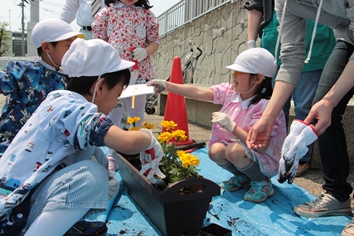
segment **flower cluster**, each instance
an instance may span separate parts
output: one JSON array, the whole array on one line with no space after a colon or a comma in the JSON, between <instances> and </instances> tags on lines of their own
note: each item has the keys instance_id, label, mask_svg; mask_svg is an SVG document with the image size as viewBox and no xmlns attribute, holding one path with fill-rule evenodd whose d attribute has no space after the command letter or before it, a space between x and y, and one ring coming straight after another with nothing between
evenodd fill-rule
<instances>
[{"instance_id":1,"label":"flower cluster","mask_svg":"<svg viewBox=\"0 0 354 236\"><path fill-rule=\"evenodd\" d=\"M197 167L200 161L197 157L185 151L177 149L177 145L179 141L183 141L187 139L187 137L184 130L176 129L177 125L174 121L162 121L161 125L165 130L165 132L160 133L157 138L162 148L165 155L160 162L160 168L166 177L164 180L166 184L170 184L175 182L181 180L192 177L198 177L198 171ZM136 123L140 121L140 117L128 117L127 122L131 126L128 130L138 130L141 128L153 129L155 125L144 122L142 123L143 127L137 127Z\"/></svg>"},{"instance_id":2,"label":"flower cluster","mask_svg":"<svg viewBox=\"0 0 354 236\"><path fill-rule=\"evenodd\" d=\"M140 121L140 117L128 117L127 122L131 127L127 130L139 130L140 128L153 129L155 127L154 124L146 123L148 122L142 122L142 127L138 127L137 128L136 123Z\"/></svg>"},{"instance_id":3,"label":"flower cluster","mask_svg":"<svg viewBox=\"0 0 354 236\"><path fill-rule=\"evenodd\" d=\"M172 121L162 121L161 124L166 131L160 134L157 138L161 145L166 156L161 160L160 165L161 170L166 176L165 182L172 183L184 179L191 177L198 177L198 171L197 167L199 164L200 160L195 156L182 150L178 150L176 146L177 142L186 140L187 136L185 135L185 131L181 130L175 130L175 127L178 125Z\"/></svg>"}]
</instances>

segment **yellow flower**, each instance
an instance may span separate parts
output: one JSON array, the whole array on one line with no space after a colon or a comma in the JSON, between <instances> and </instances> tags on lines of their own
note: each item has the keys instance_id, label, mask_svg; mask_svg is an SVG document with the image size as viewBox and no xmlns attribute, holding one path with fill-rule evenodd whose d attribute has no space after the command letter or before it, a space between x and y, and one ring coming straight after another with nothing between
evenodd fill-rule
<instances>
[{"instance_id":1,"label":"yellow flower","mask_svg":"<svg viewBox=\"0 0 354 236\"><path fill-rule=\"evenodd\" d=\"M128 117L127 122L129 124L133 124L135 127L135 123L140 121L140 117Z\"/></svg>"},{"instance_id":2,"label":"yellow flower","mask_svg":"<svg viewBox=\"0 0 354 236\"><path fill-rule=\"evenodd\" d=\"M172 137L179 141L179 140L183 140L183 141L187 139L187 135L186 137L185 132L184 130L176 130L171 133Z\"/></svg>"},{"instance_id":3,"label":"yellow flower","mask_svg":"<svg viewBox=\"0 0 354 236\"><path fill-rule=\"evenodd\" d=\"M157 138L160 143L165 143L169 142L169 141L172 137L171 133L167 132L165 132L161 133L158 137L159 138Z\"/></svg>"},{"instance_id":4,"label":"yellow flower","mask_svg":"<svg viewBox=\"0 0 354 236\"><path fill-rule=\"evenodd\" d=\"M182 166L187 169L187 168L195 166L198 166L200 161L197 157L185 152L186 151L179 150L178 152L177 150L177 155L181 161L182 162Z\"/></svg>"},{"instance_id":5,"label":"yellow flower","mask_svg":"<svg viewBox=\"0 0 354 236\"><path fill-rule=\"evenodd\" d=\"M154 124L150 124L146 122L142 122L142 126L143 124L142 128L151 129L152 129L156 126Z\"/></svg>"},{"instance_id":6,"label":"yellow flower","mask_svg":"<svg viewBox=\"0 0 354 236\"><path fill-rule=\"evenodd\" d=\"M168 131L173 128L177 127L177 124L173 121L165 121L165 120L161 122L161 126L165 128L166 130L167 131Z\"/></svg>"},{"instance_id":7,"label":"yellow flower","mask_svg":"<svg viewBox=\"0 0 354 236\"><path fill-rule=\"evenodd\" d=\"M133 130L137 131L141 129L138 127L131 127L127 130L129 131L133 131Z\"/></svg>"}]
</instances>

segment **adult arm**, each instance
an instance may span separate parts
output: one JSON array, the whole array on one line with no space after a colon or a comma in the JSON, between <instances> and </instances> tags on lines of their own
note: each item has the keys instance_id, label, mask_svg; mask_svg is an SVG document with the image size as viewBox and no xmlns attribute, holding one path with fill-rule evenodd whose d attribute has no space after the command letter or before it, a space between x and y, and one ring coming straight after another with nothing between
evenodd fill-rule
<instances>
[{"instance_id":1,"label":"adult arm","mask_svg":"<svg viewBox=\"0 0 354 236\"><path fill-rule=\"evenodd\" d=\"M271 134L273 125L279 113L284 105L286 101L290 96L294 88L294 85L283 81L276 81L273 93L271 98L265 110L264 111L262 116L249 131L246 143L249 148L259 148L266 147L269 142L270 134Z\"/></svg>"},{"instance_id":2,"label":"adult arm","mask_svg":"<svg viewBox=\"0 0 354 236\"><path fill-rule=\"evenodd\" d=\"M341 75L337 81L333 86L329 92L318 102L312 107L309 114L303 122L310 123L314 119L318 120L315 126L315 129L320 136L331 124L331 114L333 109L339 102L348 91L353 88L354 84L353 73L354 75L354 61L352 58L347 64Z\"/></svg>"},{"instance_id":3,"label":"adult arm","mask_svg":"<svg viewBox=\"0 0 354 236\"><path fill-rule=\"evenodd\" d=\"M247 44L248 48L255 48L256 46L256 42L258 34L260 24L262 19L263 13L255 9L251 9L249 12L248 19L248 27L247 31L248 35L248 40Z\"/></svg>"},{"instance_id":4,"label":"adult arm","mask_svg":"<svg viewBox=\"0 0 354 236\"><path fill-rule=\"evenodd\" d=\"M290 96L296 84L300 77L304 63L304 59L306 42L306 20L293 15L288 9L285 12L284 18L282 18L282 13L284 5L284 0L280 0L276 2L276 12L280 23L281 47L281 52L280 56L282 63L277 75L272 97L262 116L251 129L248 134L247 141L248 148L261 147L266 145L267 141L270 137L272 127L277 116L287 100Z\"/></svg>"},{"instance_id":5,"label":"adult arm","mask_svg":"<svg viewBox=\"0 0 354 236\"><path fill-rule=\"evenodd\" d=\"M62 11L60 15L60 19L68 23L68 24L72 23L74 19L75 19L80 6L79 1L80 0L66 0L66 1L63 7Z\"/></svg>"}]
</instances>

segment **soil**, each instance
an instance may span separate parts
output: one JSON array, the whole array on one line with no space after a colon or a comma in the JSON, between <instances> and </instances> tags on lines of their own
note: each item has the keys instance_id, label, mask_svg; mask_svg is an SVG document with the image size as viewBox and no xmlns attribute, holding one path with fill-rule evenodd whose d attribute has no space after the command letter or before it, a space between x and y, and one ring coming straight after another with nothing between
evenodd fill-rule
<instances>
[{"instance_id":1,"label":"soil","mask_svg":"<svg viewBox=\"0 0 354 236\"><path fill-rule=\"evenodd\" d=\"M118 153L122 156L133 165L136 169L140 170L141 168L141 164L139 156L139 154L130 155L121 153ZM188 194L202 192L205 188L205 186L203 185L195 185L191 186L186 186L180 189L180 193L183 194ZM164 180L166 184L167 186L168 184L168 180ZM161 187L156 185L156 188L158 188L162 190ZM204 177L200 176L198 176L202 178Z\"/></svg>"}]
</instances>

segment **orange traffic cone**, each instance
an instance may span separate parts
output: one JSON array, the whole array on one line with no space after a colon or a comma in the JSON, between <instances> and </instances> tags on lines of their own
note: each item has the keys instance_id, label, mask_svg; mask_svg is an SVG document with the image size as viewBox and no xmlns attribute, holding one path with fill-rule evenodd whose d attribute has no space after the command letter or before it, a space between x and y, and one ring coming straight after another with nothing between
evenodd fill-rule
<instances>
[{"instance_id":1,"label":"orange traffic cone","mask_svg":"<svg viewBox=\"0 0 354 236\"><path fill-rule=\"evenodd\" d=\"M169 92L168 93L165 110L164 120L169 121L174 121L178 126L174 129L184 130L187 137L187 139L183 141L178 141L176 146L189 145L193 143L193 140L189 139L188 124L187 114L185 102L185 98L183 96ZM172 65L172 69L170 78L170 82L179 84L183 84L181 65L180 57L176 56L173 60ZM163 127L163 132L167 131ZM173 142L176 140L172 140Z\"/></svg>"}]
</instances>

